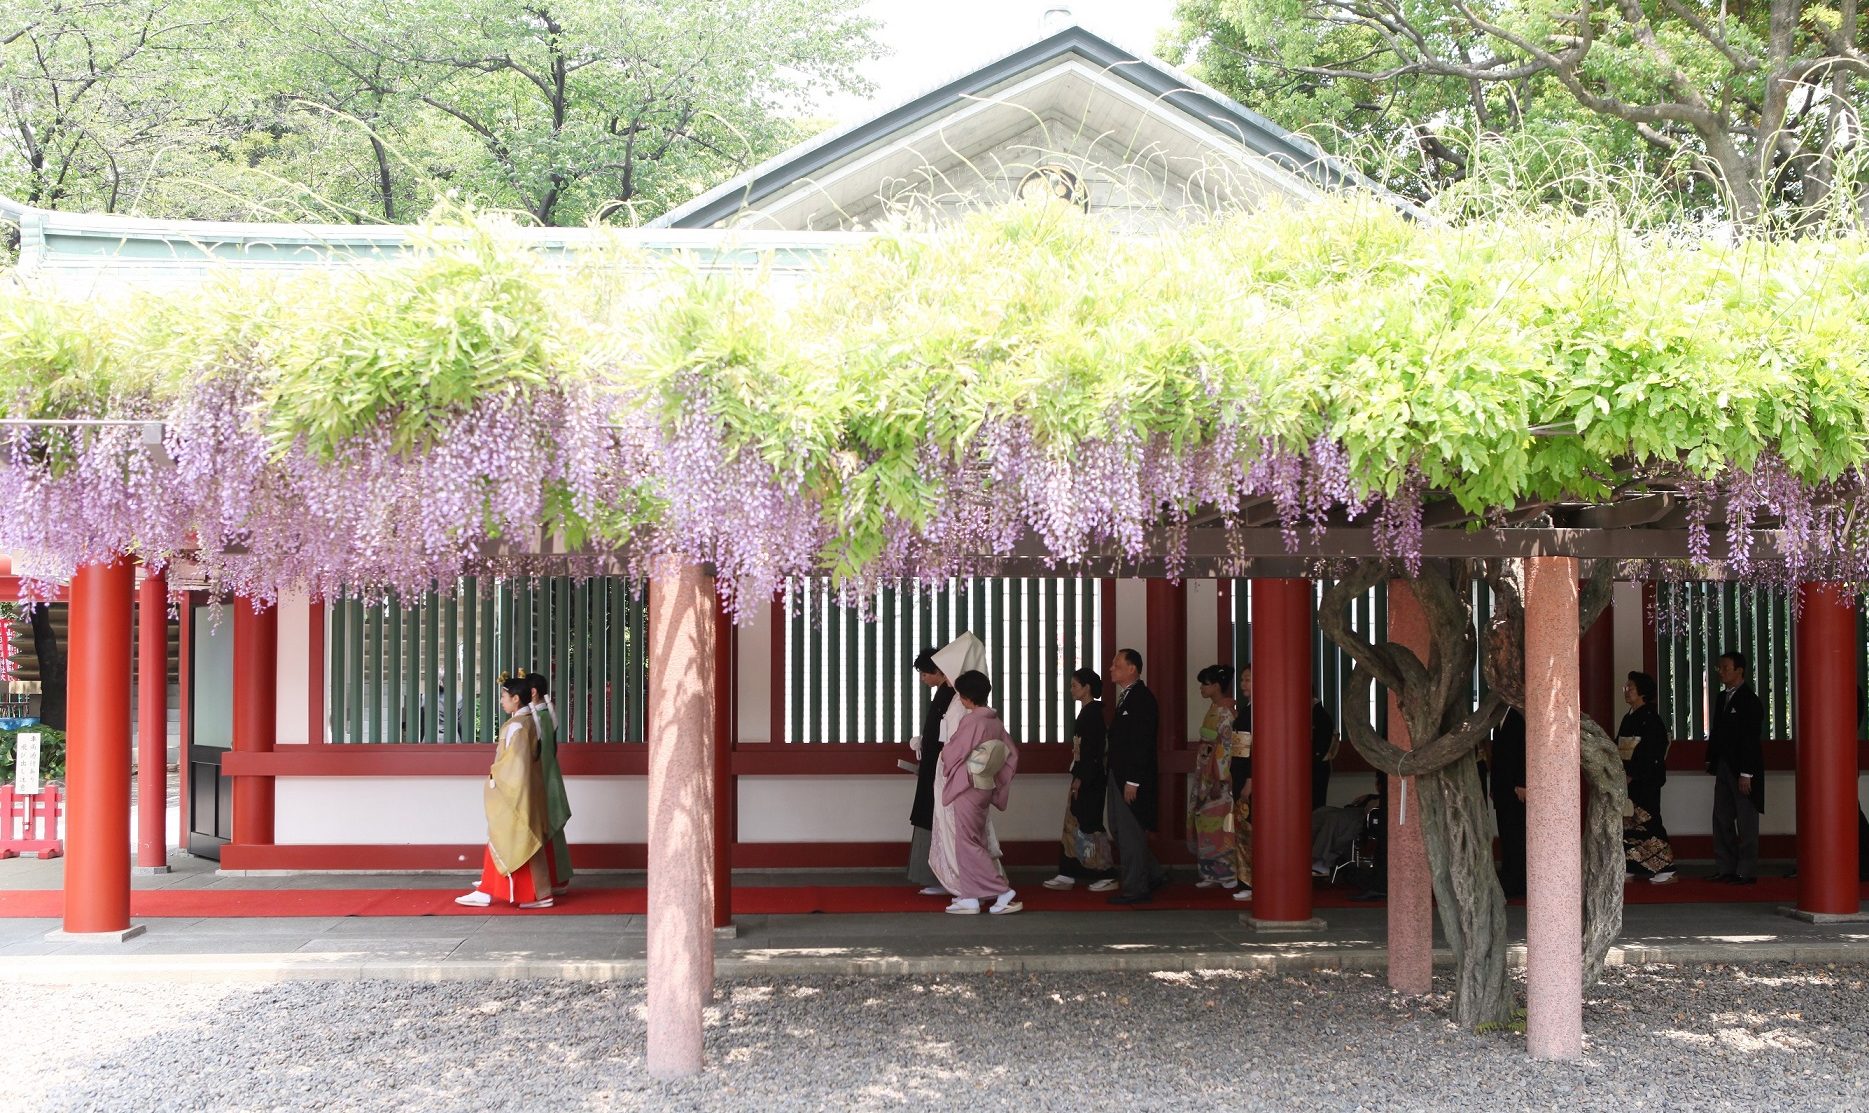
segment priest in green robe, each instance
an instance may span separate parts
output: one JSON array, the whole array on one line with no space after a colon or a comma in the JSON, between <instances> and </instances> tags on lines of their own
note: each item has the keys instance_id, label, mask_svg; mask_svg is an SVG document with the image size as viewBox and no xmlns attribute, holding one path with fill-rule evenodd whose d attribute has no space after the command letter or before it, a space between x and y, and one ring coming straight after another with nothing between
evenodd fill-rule
<instances>
[{"instance_id":1,"label":"priest in green robe","mask_svg":"<svg viewBox=\"0 0 1869 1113\"><path fill-rule=\"evenodd\" d=\"M542 671L534 669L527 676L531 694L531 707L539 737L540 764L543 776L548 840L548 858L552 890L555 895L564 894L574 874L564 830L572 814L556 751L559 732L555 708L549 697L549 684Z\"/></svg>"}]
</instances>

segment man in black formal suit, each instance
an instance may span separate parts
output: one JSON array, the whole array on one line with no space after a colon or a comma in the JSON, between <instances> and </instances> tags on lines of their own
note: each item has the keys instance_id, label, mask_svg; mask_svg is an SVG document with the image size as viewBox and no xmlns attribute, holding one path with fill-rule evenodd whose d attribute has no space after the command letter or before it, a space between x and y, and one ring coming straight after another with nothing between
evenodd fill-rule
<instances>
[{"instance_id":1,"label":"man in black formal suit","mask_svg":"<svg viewBox=\"0 0 1869 1113\"><path fill-rule=\"evenodd\" d=\"M1156 824L1159 711L1157 700L1140 678L1143 662L1140 653L1128 648L1118 650L1109 666L1109 676L1116 687L1114 720L1107 735L1109 825L1118 849L1121 892L1108 900L1113 904L1137 904L1149 901L1154 890L1166 883L1166 873L1149 848L1148 833Z\"/></svg>"},{"instance_id":2,"label":"man in black formal suit","mask_svg":"<svg viewBox=\"0 0 1869 1113\"><path fill-rule=\"evenodd\" d=\"M1712 835L1716 868L1715 880L1744 885L1757 882L1759 818L1764 806L1762 733L1765 715L1763 704L1748 684L1749 666L1744 654L1730 649L1717 660L1717 674L1722 687L1715 700L1707 748L1707 770L1716 778L1712 816Z\"/></svg>"}]
</instances>

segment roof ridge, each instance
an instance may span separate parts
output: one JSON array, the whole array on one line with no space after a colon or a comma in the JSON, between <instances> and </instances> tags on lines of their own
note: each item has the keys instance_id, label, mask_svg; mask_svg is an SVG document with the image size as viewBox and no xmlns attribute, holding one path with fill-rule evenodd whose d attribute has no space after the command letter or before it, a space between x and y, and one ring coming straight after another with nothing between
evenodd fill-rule
<instances>
[{"instance_id":1,"label":"roof ridge","mask_svg":"<svg viewBox=\"0 0 1869 1113\"><path fill-rule=\"evenodd\" d=\"M803 180L970 96L1073 54L1132 83L1161 102L1223 133L1231 122L1238 142L1284 169L1325 187L1352 185L1376 192L1400 207L1412 208L1307 137L1285 128L1156 57L1130 50L1078 22L1044 35L863 120L832 129L801 142L650 221L648 227L707 228L779 194Z\"/></svg>"}]
</instances>

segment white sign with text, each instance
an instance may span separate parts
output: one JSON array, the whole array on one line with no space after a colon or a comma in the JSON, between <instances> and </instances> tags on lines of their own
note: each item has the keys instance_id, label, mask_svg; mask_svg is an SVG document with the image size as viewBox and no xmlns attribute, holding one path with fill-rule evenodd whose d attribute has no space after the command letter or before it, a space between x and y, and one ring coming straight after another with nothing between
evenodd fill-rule
<instances>
[{"instance_id":1,"label":"white sign with text","mask_svg":"<svg viewBox=\"0 0 1869 1113\"><path fill-rule=\"evenodd\" d=\"M41 789L40 778L40 763L42 734L35 732L22 732L16 735L15 764L15 780L14 785L16 793L30 795L39 793Z\"/></svg>"}]
</instances>

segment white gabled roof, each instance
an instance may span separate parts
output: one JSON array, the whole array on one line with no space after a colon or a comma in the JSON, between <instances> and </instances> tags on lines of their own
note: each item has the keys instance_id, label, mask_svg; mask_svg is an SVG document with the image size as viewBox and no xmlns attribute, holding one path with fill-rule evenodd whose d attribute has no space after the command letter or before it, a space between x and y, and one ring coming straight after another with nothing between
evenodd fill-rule
<instances>
[{"instance_id":1,"label":"white gabled roof","mask_svg":"<svg viewBox=\"0 0 1869 1113\"><path fill-rule=\"evenodd\" d=\"M825 133L782 153L651 222L651 227L699 229L716 227L748 210L764 212L789 203L800 190L827 192L830 181L887 157L890 148L911 148L917 136L946 124L956 115L1010 102L1009 92L1031 82L1073 70L1115 96L1148 106L1161 128L1198 131L1214 152L1245 156L1264 170L1288 178L1286 192L1302 193L1351 185L1381 192L1379 187L1305 138L1287 130L1163 62L1125 50L1081 26L1069 26L944 83L870 119Z\"/></svg>"}]
</instances>

